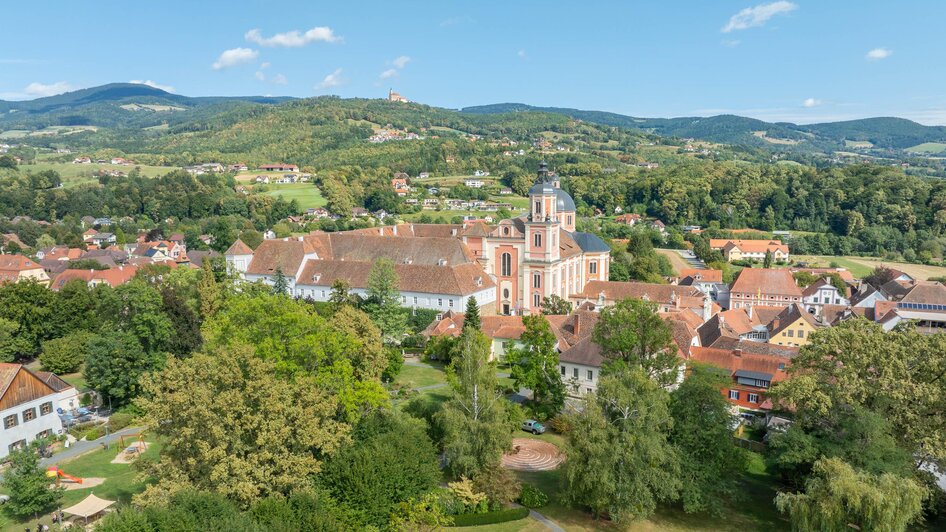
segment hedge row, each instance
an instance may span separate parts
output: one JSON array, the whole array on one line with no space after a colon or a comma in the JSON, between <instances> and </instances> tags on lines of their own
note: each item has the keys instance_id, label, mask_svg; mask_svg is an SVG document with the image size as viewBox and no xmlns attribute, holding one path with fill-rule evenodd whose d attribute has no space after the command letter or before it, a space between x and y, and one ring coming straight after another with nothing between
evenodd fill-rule
<instances>
[{"instance_id":1,"label":"hedge row","mask_svg":"<svg viewBox=\"0 0 946 532\"><path fill-rule=\"evenodd\" d=\"M453 526L457 527L487 525L514 521L526 518L530 512L528 508L512 508L503 510L476 514L465 514L453 516Z\"/></svg>"}]
</instances>

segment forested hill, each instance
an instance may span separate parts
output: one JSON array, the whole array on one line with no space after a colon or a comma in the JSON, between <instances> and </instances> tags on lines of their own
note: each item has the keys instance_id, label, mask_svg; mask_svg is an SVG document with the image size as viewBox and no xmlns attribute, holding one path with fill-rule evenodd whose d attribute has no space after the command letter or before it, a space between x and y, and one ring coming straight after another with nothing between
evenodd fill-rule
<instances>
[{"instance_id":1,"label":"forested hill","mask_svg":"<svg viewBox=\"0 0 946 532\"><path fill-rule=\"evenodd\" d=\"M709 117L641 118L607 112L554 107L536 107L516 102L462 108L462 113L483 114L518 112L538 112L555 113L594 123L636 129L661 135L690 138L730 144L742 144L808 151L827 151L844 148L846 142L868 142L876 148L902 150L927 142L946 142L946 126L925 126L906 119L889 117L863 119L840 122L803 125L788 123L771 123L755 119L732 115L721 115Z\"/></svg>"},{"instance_id":2,"label":"forested hill","mask_svg":"<svg viewBox=\"0 0 946 532\"><path fill-rule=\"evenodd\" d=\"M255 107L276 104L288 99L255 96L245 97L189 97L171 93L147 85L127 83L115 83L27 101L0 101L0 130L41 130L48 127L65 126L82 126L137 129L204 119L240 108L251 109Z\"/></svg>"}]
</instances>

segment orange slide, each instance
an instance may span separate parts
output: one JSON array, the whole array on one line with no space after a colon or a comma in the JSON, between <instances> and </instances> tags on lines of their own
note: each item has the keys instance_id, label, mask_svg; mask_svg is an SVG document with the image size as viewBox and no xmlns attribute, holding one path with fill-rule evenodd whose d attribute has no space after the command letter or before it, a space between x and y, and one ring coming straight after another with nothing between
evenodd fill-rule
<instances>
[{"instance_id":1,"label":"orange slide","mask_svg":"<svg viewBox=\"0 0 946 532\"><path fill-rule=\"evenodd\" d=\"M51 478L55 478L57 487L59 486L61 480L63 479L69 482L80 484L83 482L83 479L64 473L61 469L54 465L48 468L46 475Z\"/></svg>"}]
</instances>

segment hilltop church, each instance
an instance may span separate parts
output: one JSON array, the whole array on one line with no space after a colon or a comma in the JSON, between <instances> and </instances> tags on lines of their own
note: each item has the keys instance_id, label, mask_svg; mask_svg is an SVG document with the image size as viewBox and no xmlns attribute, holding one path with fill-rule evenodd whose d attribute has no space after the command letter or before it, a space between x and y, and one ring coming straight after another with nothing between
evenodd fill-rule
<instances>
[{"instance_id":1,"label":"hilltop church","mask_svg":"<svg viewBox=\"0 0 946 532\"><path fill-rule=\"evenodd\" d=\"M577 215L574 201L560 186L559 180L542 161L535 184L529 191L530 211L517 218L503 220L493 227L481 221L463 225L411 224L387 226L335 233L316 232L302 237L266 240L255 251L237 240L225 254L228 264L246 280L272 284L278 273L286 277L290 295L326 302L330 296L332 284L339 279L346 281L355 293L364 295L371 266L377 258L387 258L393 262L399 278L402 306L446 311L463 309L467 299L473 297L486 314L518 315L539 313L544 297L555 295L565 299L582 292L588 281L608 280L610 253L609 246L594 234L574 231Z\"/></svg>"}]
</instances>

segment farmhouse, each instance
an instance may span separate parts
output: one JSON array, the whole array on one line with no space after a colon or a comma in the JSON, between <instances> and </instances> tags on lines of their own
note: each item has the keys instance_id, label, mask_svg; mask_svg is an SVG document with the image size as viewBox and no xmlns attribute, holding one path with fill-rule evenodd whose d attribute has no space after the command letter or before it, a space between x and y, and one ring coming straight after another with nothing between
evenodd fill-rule
<instances>
[{"instance_id":1,"label":"farmhouse","mask_svg":"<svg viewBox=\"0 0 946 532\"><path fill-rule=\"evenodd\" d=\"M61 420L57 414L57 409L71 409L77 406L75 399L75 388L53 374L44 372L35 372L20 364L0 363L0 417L3 421L3 430L0 434L0 459L8 456L11 451L24 448L34 440L60 434L63 428Z\"/></svg>"}]
</instances>

